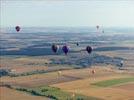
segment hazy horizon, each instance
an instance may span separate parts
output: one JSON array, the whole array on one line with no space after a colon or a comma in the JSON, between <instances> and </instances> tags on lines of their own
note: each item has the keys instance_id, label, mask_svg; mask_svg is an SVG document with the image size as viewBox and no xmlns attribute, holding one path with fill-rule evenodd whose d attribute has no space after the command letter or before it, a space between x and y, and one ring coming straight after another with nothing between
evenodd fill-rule
<instances>
[{"instance_id":1,"label":"hazy horizon","mask_svg":"<svg viewBox=\"0 0 134 100\"><path fill-rule=\"evenodd\" d=\"M97 25L99 25L102 27L134 27L134 21L133 23L134 13L134 5L133 7L134 2L133 0L121 1L107 1L103 0L97 1L99 0L79 1L63 1L59 0L55 1L47 1L49 0L42 1L38 1L34 0L24 1L20 0L18 1L14 0L14 1L5 0L1 0L1 23L1 27L13 27L17 25L19 25L22 27L71 27L93 27Z\"/></svg>"}]
</instances>

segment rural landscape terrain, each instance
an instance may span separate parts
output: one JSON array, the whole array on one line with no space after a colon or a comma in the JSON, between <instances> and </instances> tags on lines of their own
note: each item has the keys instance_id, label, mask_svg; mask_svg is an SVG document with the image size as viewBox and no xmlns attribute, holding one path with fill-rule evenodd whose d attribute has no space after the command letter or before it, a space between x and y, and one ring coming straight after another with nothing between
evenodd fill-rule
<instances>
[{"instance_id":1,"label":"rural landscape terrain","mask_svg":"<svg viewBox=\"0 0 134 100\"><path fill-rule=\"evenodd\" d=\"M0 100L134 100L134 28L106 28L97 30L93 27L78 27L80 28L72 27L23 27L20 32L16 32L13 28L2 28L0 34ZM56 44L60 47L58 52L54 53L51 49L52 44ZM69 51L66 56L62 50L62 46L66 44L69 46ZM92 54L87 53L86 48L89 44L93 49ZM94 69L94 73L92 72Z\"/></svg>"}]
</instances>

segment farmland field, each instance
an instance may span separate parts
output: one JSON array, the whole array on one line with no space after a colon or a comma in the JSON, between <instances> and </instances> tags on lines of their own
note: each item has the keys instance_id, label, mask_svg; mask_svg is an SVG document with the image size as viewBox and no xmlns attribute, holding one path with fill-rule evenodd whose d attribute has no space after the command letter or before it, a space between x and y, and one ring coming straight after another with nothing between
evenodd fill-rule
<instances>
[{"instance_id":1,"label":"farmland field","mask_svg":"<svg viewBox=\"0 0 134 100\"><path fill-rule=\"evenodd\" d=\"M37 33L32 33L31 28L29 33L22 32L21 36L18 34L10 31L9 33L0 33L1 38L0 63L0 82L1 100L19 100L37 100L134 100L134 53L134 46L133 42L134 36L129 34L129 35L124 33L123 36L120 34L116 34L110 35L104 34L97 36L87 29L87 32L77 29L77 31L70 28L71 32L69 32L67 36L63 33L59 31L50 33L46 31ZM59 51L56 54L52 52L51 47L52 43L57 43L60 47ZM66 55L64 54L61 47L67 43L68 43L70 52ZM93 46L93 50L91 54L89 54L84 50L87 45ZM76 41L79 42L79 46L76 45ZM112 34L110 30L107 33ZM123 66L120 65L123 60ZM110 29L113 31L115 31L114 29Z\"/></svg>"},{"instance_id":2,"label":"farmland field","mask_svg":"<svg viewBox=\"0 0 134 100\"><path fill-rule=\"evenodd\" d=\"M134 77L129 77L131 78L127 77L129 78L123 78L110 80L107 80L99 82L92 84L94 85L102 87L109 87L109 86L121 84L129 82L134 82Z\"/></svg>"},{"instance_id":3,"label":"farmland field","mask_svg":"<svg viewBox=\"0 0 134 100\"><path fill-rule=\"evenodd\" d=\"M29 94L21 92L14 90L4 87L0 87L1 94L0 95L1 96L0 99L3 100L19 100L17 99L21 100L25 100L23 99L27 100L31 100L29 99L34 100L38 100L36 99L41 100L51 100L49 98L41 97L37 96L39 97L35 96L33 96Z\"/></svg>"}]
</instances>

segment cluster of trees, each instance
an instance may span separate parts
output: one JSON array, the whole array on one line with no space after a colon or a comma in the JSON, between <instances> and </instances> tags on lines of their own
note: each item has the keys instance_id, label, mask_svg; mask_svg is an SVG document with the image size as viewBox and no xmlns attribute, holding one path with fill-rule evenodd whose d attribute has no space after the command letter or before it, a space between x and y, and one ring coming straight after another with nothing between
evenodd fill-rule
<instances>
[{"instance_id":1,"label":"cluster of trees","mask_svg":"<svg viewBox=\"0 0 134 100\"><path fill-rule=\"evenodd\" d=\"M54 100L58 100L59 99L54 96L50 94L48 95L44 95L40 93L35 90L24 88L16 88L16 90L17 90L30 93L31 94L37 96L45 96Z\"/></svg>"},{"instance_id":2,"label":"cluster of trees","mask_svg":"<svg viewBox=\"0 0 134 100\"><path fill-rule=\"evenodd\" d=\"M10 73L9 77L10 76L13 77L24 76L36 74L41 73L46 73L48 71L44 70L34 70L36 71L22 73L18 74Z\"/></svg>"},{"instance_id":3,"label":"cluster of trees","mask_svg":"<svg viewBox=\"0 0 134 100\"><path fill-rule=\"evenodd\" d=\"M8 76L10 72L9 70L5 69L0 69L0 77L4 76Z\"/></svg>"}]
</instances>

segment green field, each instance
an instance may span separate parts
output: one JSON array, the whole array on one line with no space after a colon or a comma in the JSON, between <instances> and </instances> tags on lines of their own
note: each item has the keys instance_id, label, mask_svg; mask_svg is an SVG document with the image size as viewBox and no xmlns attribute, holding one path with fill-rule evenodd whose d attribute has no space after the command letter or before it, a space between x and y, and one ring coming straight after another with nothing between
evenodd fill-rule
<instances>
[{"instance_id":1,"label":"green field","mask_svg":"<svg viewBox=\"0 0 134 100\"><path fill-rule=\"evenodd\" d=\"M44 96L49 98L53 100L103 100L95 97L86 96L79 94L74 94L73 96L73 93L62 91L61 89L53 87L48 86L44 86L42 87L30 89L26 88L22 88L18 87L20 88L16 87L18 88L13 87L13 89L17 89L15 90L26 92L32 95L37 96Z\"/></svg>"},{"instance_id":2,"label":"green field","mask_svg":"<svg viewBox=\"0 0 134 100\"><path fill-rule=\"evenodd\" d=\"M102 81L91 84L94 85L102 87L107 87L120 84L130 82L134 82L134 77L131 77L127 78L122 78L109 80Z\"/></svg>"}]
</instances>

